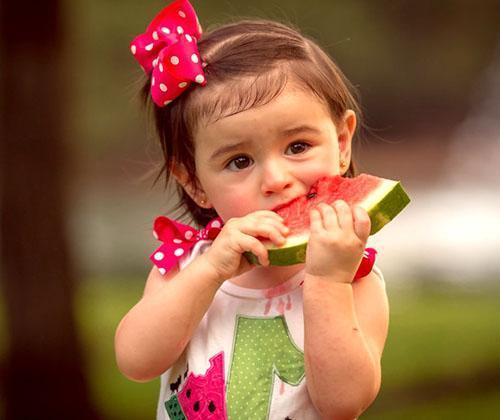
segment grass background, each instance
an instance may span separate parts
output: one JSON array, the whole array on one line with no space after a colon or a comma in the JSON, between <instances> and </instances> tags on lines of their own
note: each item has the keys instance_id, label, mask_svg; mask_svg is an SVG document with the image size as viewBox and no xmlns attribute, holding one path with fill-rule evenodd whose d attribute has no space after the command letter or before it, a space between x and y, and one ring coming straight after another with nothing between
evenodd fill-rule
<instances>
[{"instance_id":1,"label":"grass background","mask_svg":"<svg viewBox=\"0 0 500 420\"><path fill-rule=\"evenodd\" d=\"M499 308L500 290L492 285L486 289L474 290L443 285L439 287L427 286L393 290L388 286L391 309L390 331L383 359L383 386L377 400L361 418L367 419L493 419L500 410L500 312ZM160 381L140 384L129 381L118 372L114 361L113 342L114 331L120 319L142 294L142 280L122 278L118 279L94 278L81 284L78 296L78 315L85 348L93 395L107 419L142 419L154 417Z\"/></svg>"}]
</instances>

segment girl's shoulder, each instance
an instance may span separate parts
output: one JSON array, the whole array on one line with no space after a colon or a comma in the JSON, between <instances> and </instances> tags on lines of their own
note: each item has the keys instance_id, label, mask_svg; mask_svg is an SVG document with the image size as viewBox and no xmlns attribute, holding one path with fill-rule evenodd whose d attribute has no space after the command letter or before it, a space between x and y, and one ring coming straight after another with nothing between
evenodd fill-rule
<instances>
[{"instance_id":1,"label":"girl's shoulder","mask_svg":"<svg viewBox=\"0 0 500 420\"><path fill-rule=\"evenodd\" d=\"M191 263L194 259L205 252L209 248L213 241L211 240L199 240L193 247L186 255L179 259L179 268L181 270Z\"/></svg>"},{"instance_id":2,"label":"girl's shoulder","mask_svg":"<svg viewBox=\"0 0 500 420\"><path fill-rule=\"evenodd\" d=\"M377 278L384 287L385 289L385 279L382 271L377 265L373 265L372 270L371 272L376 275Z\"/></svg>"}]
</instances>

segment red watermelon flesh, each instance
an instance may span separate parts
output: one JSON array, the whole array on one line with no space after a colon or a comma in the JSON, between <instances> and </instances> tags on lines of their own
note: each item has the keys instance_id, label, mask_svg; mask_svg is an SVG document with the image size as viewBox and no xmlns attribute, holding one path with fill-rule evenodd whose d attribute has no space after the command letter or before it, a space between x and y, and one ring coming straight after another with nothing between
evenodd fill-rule
<instances>
[{"instance_id":1,"label":"red watermelon flesh","mask_svg":"<svg viewBox=\"0 0 500 420\"><path fill-rule=\"evenodd\" d=\"M347 178L340 176L325 177L318 180L310 189L306 195L297 198L272 210L282 216L286 225L291 229L284 246L276 247L270 240L263 241L268 249L269 260L271 265L289 265L304 262L309 232L309 211L320 203L332 204L337 200L341 199L352 205L359 205L367 211L371 221L371 234L375 233L391 220L409 203L410 199L399 182L366 174L361 174L354 178ZM257 259L252 253L246 253L247 258L253 263L259 264Z\"/></svg>"},{"instance_id":2,"label":"red watermelon flesh","mask_svg":"<svg viewBox=\"0 0 500 420\"><path fill-rule=\"evenodd\" d=\"M307 195L299 197L272 210L282 216L290 230L291 235L302 232L308 229L309 225L309 216L310 210L322 202L332 204L337 200L341 199L352 205L356 205L360 203L383 182L383 179L366 174L362 174L355 178L346 178L339 176L322 178L313 185Z\"/></svg>"}]
</instances>

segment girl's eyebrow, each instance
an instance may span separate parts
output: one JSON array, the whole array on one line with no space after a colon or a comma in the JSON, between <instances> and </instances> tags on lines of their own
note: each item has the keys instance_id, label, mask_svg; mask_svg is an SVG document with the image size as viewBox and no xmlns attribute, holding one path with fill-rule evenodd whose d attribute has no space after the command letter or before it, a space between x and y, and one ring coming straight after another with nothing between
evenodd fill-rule
<instances>
[{"instance_id":1,"label":"girl's eyebrow","mask_svg":"<svg viewBox=\"0 0 500 420\"><path fill-rule=\"evenodd\" d=\"M210 157L211 161L212 160L216 159L226 154L242 148L251 144L251 141L247 140L244 140L239 142L225 145L215 150L215 151Z\"/></svg>"},{"instance_id":2,"label":"girl's eyebrow","mask_svg":"<svg viewBox=\"0 0 500 420\"><path fill-rule=\"evenodd\" d=\"M319 135L321 132L320 130L311 126L305 124L299 126L287 129L281 131L281 135L284 136L288 137L302 133L307 132L307 133Z\"/></svg>"}]
</instances>

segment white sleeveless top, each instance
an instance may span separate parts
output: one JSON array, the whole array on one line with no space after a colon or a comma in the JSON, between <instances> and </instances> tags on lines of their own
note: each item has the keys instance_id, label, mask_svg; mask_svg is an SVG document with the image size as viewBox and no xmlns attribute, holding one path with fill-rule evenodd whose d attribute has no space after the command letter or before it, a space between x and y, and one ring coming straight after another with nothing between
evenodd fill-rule
<instances>
[{"instance_id":1,"label":"white sleeveless top","mask_svg":"<svg viewBox=\"0 0 500 420\"><path fill-rule=\"evenodd\" d=\"M284 283L272 289L251 289L238 286L228 281L223 283L183 353L173 366L161 375L161 387L157 411L157 419L181 419L194 420L220 419L243 420L261 419L280 420L296 420L321 419L307 393L304 365L304 332L302 283L304 275L303 269ZM182 269L210 245L211 241L200 241L194 247L192 253L181 261ZM381 271L374 267L375 271L383 281Z\"/></svg>"}]
</instances>

